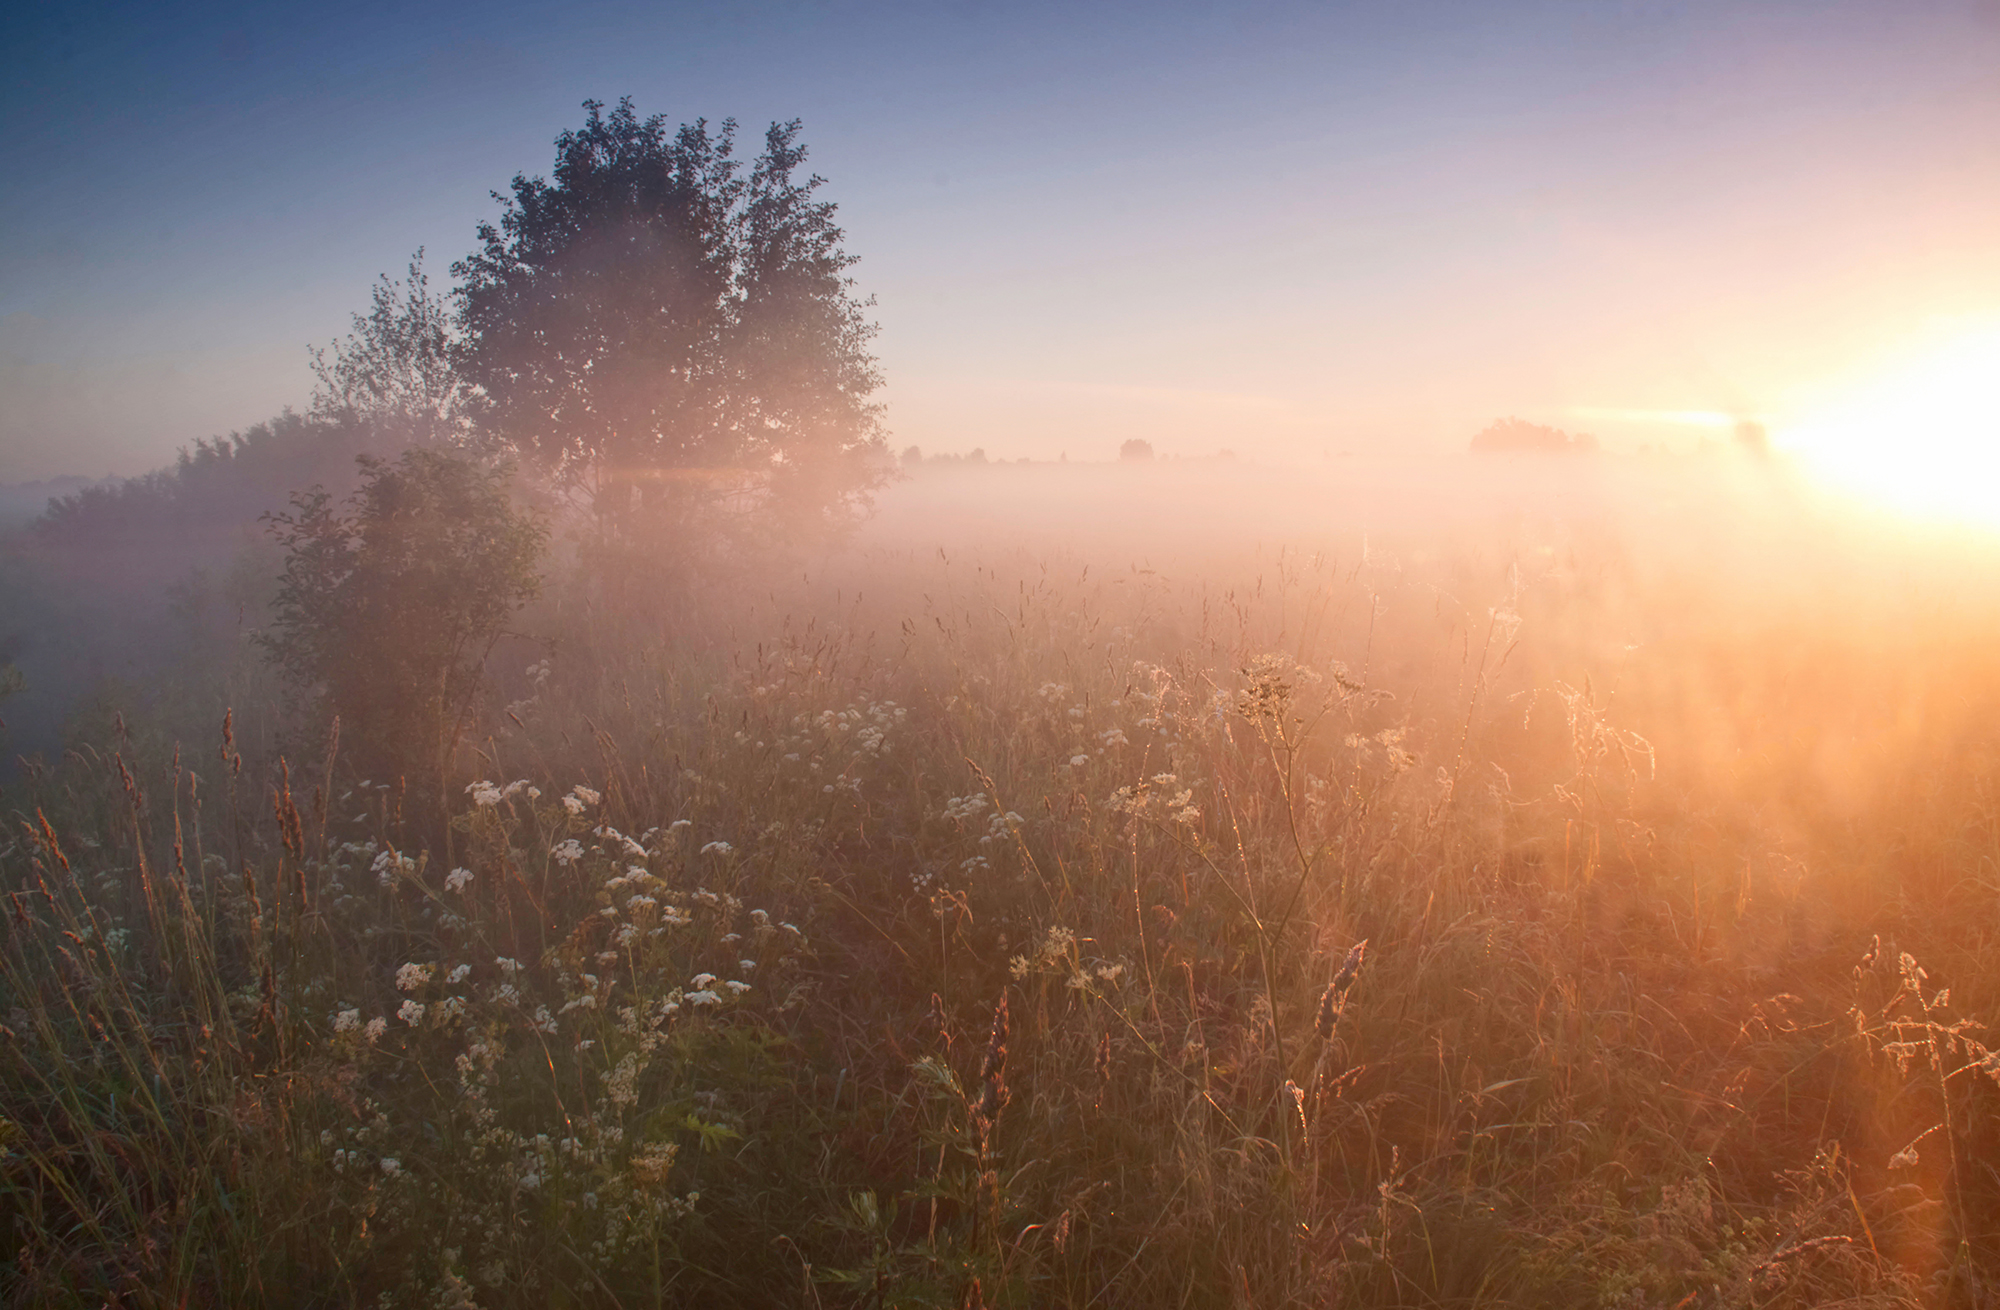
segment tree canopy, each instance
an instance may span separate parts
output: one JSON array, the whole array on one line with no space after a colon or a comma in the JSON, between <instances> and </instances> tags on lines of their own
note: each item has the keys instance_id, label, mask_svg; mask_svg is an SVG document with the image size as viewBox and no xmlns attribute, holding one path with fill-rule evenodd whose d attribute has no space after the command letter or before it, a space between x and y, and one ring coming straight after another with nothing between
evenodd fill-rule
<instances>
[{"instance_id":1,"label":"tree canopy","mask_svg":"<svg viewBox=\"0 0 2000 1310\"><path fill-rule=\"evenodd\" d=\"M372 289L370 313L353 315L353 332L328 350L310 350L317 383L310 408L313 417L334 424L358 425L375 430L381 438L399 445L460 445L469 438L468 388L451 358L456 337L447 299L431 292L421 247L409 263L406 280L396 281L383 274Z\"/></svg>"},{"instance_id":2,"label":"tree canopy","mask_svg":"<svg viewBox=\"0 0 2000 1310\"><path fill-rule=\"evenodd\" d=\"M870 398L882 381L869 344L876 330L845 271L854 264L817 176L798 178L806 154L799 121L772 125L748 173L736 157L733 119L712 131L704 119L670 133L662 117L639 119L628 98L607 115L601 102L586 102L587 122L557 138L554 180L516 176L498 224L479 227L480 248L460 262L458 368L475 391L475 416L489 431L536 464L589 483L603 514L688 493L696 501L717 499L717 487L759 504L779 498L824 509L850 506L878 482L883 446L879 406Z\"/></svg>"}]
</instances>

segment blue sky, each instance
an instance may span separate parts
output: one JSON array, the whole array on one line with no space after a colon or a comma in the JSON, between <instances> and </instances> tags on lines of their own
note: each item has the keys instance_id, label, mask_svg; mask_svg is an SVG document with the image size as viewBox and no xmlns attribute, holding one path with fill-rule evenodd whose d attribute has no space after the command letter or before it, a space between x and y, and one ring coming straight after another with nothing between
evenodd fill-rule
<instances>
[{"instance_id":1,"label":"blue sky","mask_svg":"<svg viewBox=\"0 0 2000 1310\"><path fill-rule=\"evenodd\" d=\"M1189 454L1225 447L1276 459L1355 449L1450 449L1500 413L1601 431L1612 444L1692 439L1667 413L1781 416L1897 345L2000 310L2000 3L1947 4L839 5L35 6L0 25L0 479L145 470L193 438L244 426L309 396L306 347L341 335L378 272L397 273L419 245L440 282L514 172L546 172L556 133L581 121L580 101L631 95L642 114L739 120L752 143L767 121L798 117L877 305L894 440L940 450L1103 458L1131 435Z\"/></svg>"}]
</instances>

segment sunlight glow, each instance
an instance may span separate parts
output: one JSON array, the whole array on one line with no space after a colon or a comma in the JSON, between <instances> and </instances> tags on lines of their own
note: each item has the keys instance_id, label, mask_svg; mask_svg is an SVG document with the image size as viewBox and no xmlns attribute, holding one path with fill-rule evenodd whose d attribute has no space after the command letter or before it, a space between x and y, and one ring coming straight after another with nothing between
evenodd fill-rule
<instances>
[{"instance_id":1,"label":"sunlight glow","mask_svg":"<svg viewBox=\"0 0 2000 1310\"><path fill-rule=\"evenodd\" d=\"M1958 335L1841 392L1773 434L1779 447L1798 457L1810 472L1831 486L1902 513L2000 527L2000 324Z\"/></svg>"}]
</instances>

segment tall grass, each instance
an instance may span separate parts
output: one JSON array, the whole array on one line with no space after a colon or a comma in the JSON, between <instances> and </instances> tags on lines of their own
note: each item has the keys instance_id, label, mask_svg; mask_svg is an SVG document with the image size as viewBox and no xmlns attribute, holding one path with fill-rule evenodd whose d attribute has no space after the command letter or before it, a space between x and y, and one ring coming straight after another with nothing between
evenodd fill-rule
<instances>
[{"instance_id":1,"label":"tall grass","mask_svg":"<svg viewBox=\"0 0 2000 1310\"><path fill-rule=\"evenodd\" d=\"M584 581L559 589L538 621L559 638L545 664L498 671L509 704L462 762L451 851L406 848L395 781L349 777L338 758L243 763L235 745L112 736L9 792L0 991L5 1295L17 1305L1578 1306L1991 1305L2000 1271L1999 1065L1977 1020L1996 1008L1995 679L1967 650L1978 616L1878 635L1815 592L1776 608L1707 576L1695 602L1637 571L1460 555L1392 570L1374 549L1367 564L1288 552L1227 569L1093 573L1072 557L877 555L862 572L739 591L636 639L630 614L598 626Z\"/></svg>"}]
</instances>

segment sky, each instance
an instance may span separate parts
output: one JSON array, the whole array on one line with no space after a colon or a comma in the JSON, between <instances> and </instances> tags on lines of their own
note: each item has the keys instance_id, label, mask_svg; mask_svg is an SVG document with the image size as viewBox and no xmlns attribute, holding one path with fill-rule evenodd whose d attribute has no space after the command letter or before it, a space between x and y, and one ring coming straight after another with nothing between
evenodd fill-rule
<instances>
[{"instance_id":1,"label":"sky","mask_svg":"<svg viewBox=\"0 0 2000 1310\"><path fill-rule=\"evenodd\" d=\"M556 134L583 121L582 100L631 96L641 115L739 120L750 145L769 121L796 118L845 228L859 292L873 296L893 444L1007 457L1103 459L1137 436L1164 452L1307 460L1351 452L1452 451L1503 414L1598 434L1611 449L1686 445L1742 417L1783 424L1894 362L2000 321L2000 0L1876 3L1060 4L522 4L20 5L0 21L0 481L147 471L195 439L249 426L311 396L308 348L342 336L379 273L400 274L419 246L439 283L515 173L547 174Z\"/></svg>"}]
</instances>

